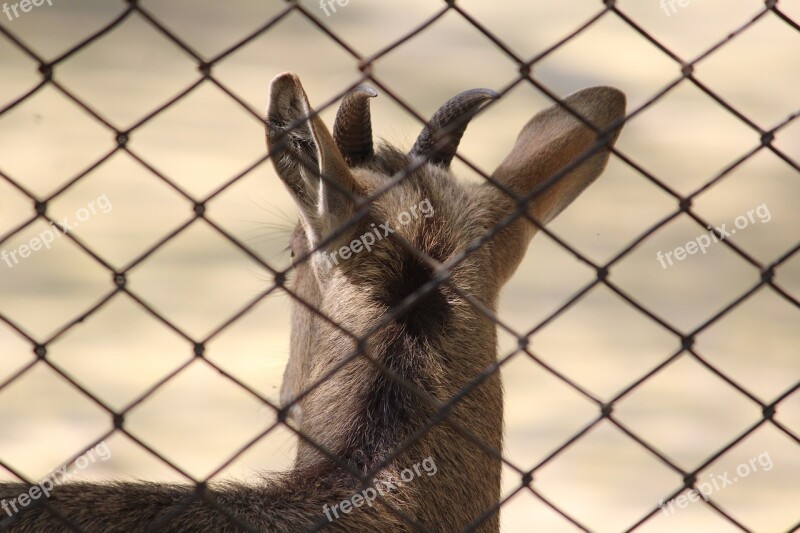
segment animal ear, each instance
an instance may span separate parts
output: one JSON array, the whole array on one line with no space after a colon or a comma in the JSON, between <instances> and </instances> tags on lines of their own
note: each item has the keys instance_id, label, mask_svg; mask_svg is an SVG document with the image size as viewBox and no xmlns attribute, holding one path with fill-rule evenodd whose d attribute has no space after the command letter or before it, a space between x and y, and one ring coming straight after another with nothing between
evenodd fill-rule
<instances>
[{"instance_id":1,"label":"animal ear","mask_svg":"<svg viewBox=\"0 0 800 533\"><path fill-rule=\"evenodd\" d=\"M576 92L557 104L535 115L522 130L512 150L492 175L493 179L520 199L533 194L526 204L528 214L543 225L550 222L602 173L608 161L610 148L616 140L622 128L626 102L624 94L616 89L608 87L593 87ZM502 242L502 249L510 249L511 256L505 258L505 275L509 277L523 256L528 243L537 229L529 221L519 218L497 234L497 239ZM506 194L488 183L483 187L491 187L495 208L500 219L513 211L517 206Z\"/></svg>"},{"instance_id":2,"label":"animal ear","mask_svg":"<svg viewBox=\"0 0 800 533\"><path fill-rule=\"evenodd\" d=\"M283 73L274 78L271 84L266 121L267 146L277 173L296 201L304 228L313 247L338 227L350 219L355 210L356 192L355 181L344 159L327 128L319 116L311 110L306 94L297 76L292 73Z\"/></svg>"}]
</instances>

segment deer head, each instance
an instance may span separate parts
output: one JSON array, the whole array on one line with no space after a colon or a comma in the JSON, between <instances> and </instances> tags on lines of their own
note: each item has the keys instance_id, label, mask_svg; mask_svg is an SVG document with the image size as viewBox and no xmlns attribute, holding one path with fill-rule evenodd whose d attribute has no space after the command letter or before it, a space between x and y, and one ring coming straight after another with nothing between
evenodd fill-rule
<instances>
[{"instance_id":1,"label":"deer head","mask_svg":"<svg viewBox=\"0 0 800 533\"><path fill-rule=\"evenodd\" d=\"M288 290L293 296L291 352L281 391L282 404L315 446L301 440L296 465L311 466L324 460L315 450L317 443L366 473L419 428L435 419L437 405L445 404L496 361L495 325L479 307L495 310L499 290L518 266L536 229L554 218L602 173L622 125L626 97L615 88L599 87L582 90L534 116L523 129L510 152L484 185L460 182L449 168L469 119L499 95L487 89L469 90L448 101L435 113L407 154L385 143L374 149L368 100L378 94L369 87L358 87L344 97L331 134L311 107L298 77L286 72L273 79L267 114L267 141L275 168L297 205L300 219L291 240L293 268ZM459 400L446 419L459 429L438 424L412 443L418 458L435 449L451 460L452 469L480 468L480 478L471 480L467 474L437 475L441 483L486 486L462 501L471 520L499 498L500 462L463 434L467 432L499 452L502 448L502 391L496 371Z\"/></svg>"}]
</instances>

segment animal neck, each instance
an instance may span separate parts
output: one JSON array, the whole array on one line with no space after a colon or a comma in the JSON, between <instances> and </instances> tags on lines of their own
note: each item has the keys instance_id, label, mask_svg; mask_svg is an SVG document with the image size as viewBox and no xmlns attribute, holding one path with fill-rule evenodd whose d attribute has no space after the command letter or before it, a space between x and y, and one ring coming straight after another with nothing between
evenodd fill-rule
<instances>
[{"instance_id":1,"label":"animal neck","mask_svg":"<svg viewBox=\"0 0 800 533\"><path fill-rule=\"evenodd\" d=\"M420 312L391 320L370 335L360 349L355 340L327 321L316 321L310 384L319 382L303 401L303 421L300 431L309 438L299 440L297 468L328 471L355 481L354 477L329 458L334 455L354 471L374 477L393 476L430 457L437 467L436 475L416 478L409 489L420 497L410 502L412 512L426 523L468 524L499 500L501 463L503 406L501 381L497 372L490 373L481 381L474 380L496 361L496 331L490 320L463 301L459 317L441 310L441 302L452 308L452 295L435 294L419 304ZM374 306L342 305L322 306L335 323L361 338L386 314ZM496 515L482 525L496 531ZM427 315L425 310L436 310L436 316ZM445 518L457 508L459 514Z\"/></svg>"}]
</instances>

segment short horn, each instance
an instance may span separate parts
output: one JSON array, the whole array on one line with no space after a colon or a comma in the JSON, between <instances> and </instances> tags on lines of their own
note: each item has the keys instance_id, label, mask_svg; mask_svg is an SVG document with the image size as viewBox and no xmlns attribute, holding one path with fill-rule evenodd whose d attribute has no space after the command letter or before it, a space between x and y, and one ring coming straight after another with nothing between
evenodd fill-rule
<instances>
[{"instance_id":1,"label":"short horn","mask_svg":"<svg viewBox=\"0 0 800 533\"><path fill-rule=\"evenodd\" d=\"M500 94L488 89L474 89L463 92L447 101L432 117L428 123L423 129L411 150L409 155L427 158L429 162L448 168L455 154L461 139L469 122L485 103L498 98Z\"/></svg>"},{"instance_id":2,"label":"short horn","mask_svg":"<svg viewBox=\"0 0 800 533\"><path fill-rule=\"evenodd\" d=\"M340 106L335 119L333 131L333 139L348 165L352 167L365 163L373 156L373 147L369 99L378 95L376 91L370 87L361 85L357 87L345 96Z\"/></svg>"}]
</instances>

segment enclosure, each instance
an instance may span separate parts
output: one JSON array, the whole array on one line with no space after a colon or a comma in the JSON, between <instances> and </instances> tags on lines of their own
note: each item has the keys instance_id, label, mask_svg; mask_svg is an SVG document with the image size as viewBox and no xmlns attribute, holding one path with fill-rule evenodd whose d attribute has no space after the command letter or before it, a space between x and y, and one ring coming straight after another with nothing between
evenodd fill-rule
<instances>
[{"instance_id":1,"label":"enclosure","mask_svg":"<svg viewBox=\"0 0 800 533\"><path fill-rule=\"evenodd\" d=\"M628 95L627 120L606 172L538 237L502 294L497 320L505 395L504 499L499 503L502 531L791 531L800 527L800 219L800 2L747 0L373 1L198 1L24 0L4 3L0 21L0 480L38 481L69 464L69 480L141 479L177 482L254 478L262 471L281 471L292 465L295 433L277 419L278 392L288 353L288 296L276 287L276 274L292 269L286 245L296 220L295 207L272 168L264 142L263 114L270 80L281 71L298 72L314 106L330 126L342 95L360 83L380 93L372 102L373 132L406 150L437 105L462 90L486 86L502 95L474 119L459 148L453 171L463 180L484 180L508 152L521 128L534 114L576 90L597 84L617 87Z\"/></svg>"}]
</instances>

